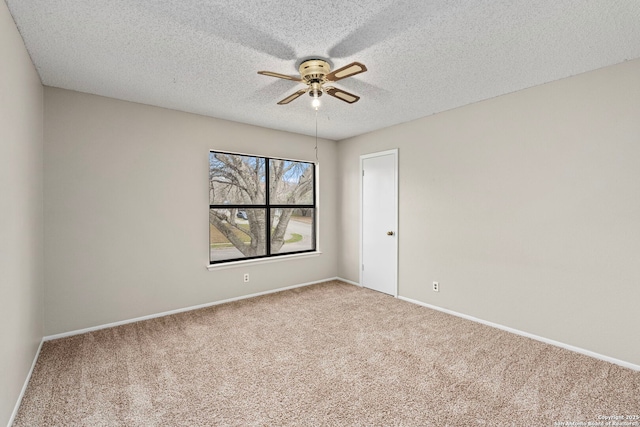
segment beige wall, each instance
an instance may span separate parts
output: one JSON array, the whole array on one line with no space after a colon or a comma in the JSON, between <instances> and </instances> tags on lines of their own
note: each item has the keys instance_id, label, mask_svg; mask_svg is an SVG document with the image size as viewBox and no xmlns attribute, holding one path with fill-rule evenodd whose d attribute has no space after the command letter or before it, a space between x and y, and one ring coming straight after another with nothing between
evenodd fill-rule
<instances>
[{"instance_id":1,"label":"beige wall","mask_svg":"<svg viewBox=\"0 0 640 427\"><path fill-rule=\"evenodd\" d=\"M640 282L640 60L635 60L432 116L339 142L338 156L340 169L339 276L358 282L359 155L399 147L400 202L399 215L399 291L400 295L640 365L640 321L639 314ZM440 293L429 290L433 280L440 281Z\"/></svg>"},{"instance_id":2,"label":"beige wall","mask_svg":"<svg viewBox=\"0 0 640 427\"><path fill-rule=\"evenodd\" d=\"M7 425L42 337L42 300L43 286L42 271L43 253L42 176L43 112L43 90L40 80L4 1L0 1L0 244L0 336L2 340L0 347L0 425Z\"/></svg>"},{"instance_id":3,"label":"beige wall","mask_svg":"<svg viewBox=\"0 0 640 427\"><path fill-rule=\"evenodd\" d=\"M320 249L324 252L321 256L211 271L208 270L208 151L213 149L315 161L314 138L70 91L45 87L45 269L46 281L45 336L176 309L333 277L337 270L336 229L336 142L320 140ZM250 273L250 283L242 283L244 272Z\"/></svg>"}]
</instances>

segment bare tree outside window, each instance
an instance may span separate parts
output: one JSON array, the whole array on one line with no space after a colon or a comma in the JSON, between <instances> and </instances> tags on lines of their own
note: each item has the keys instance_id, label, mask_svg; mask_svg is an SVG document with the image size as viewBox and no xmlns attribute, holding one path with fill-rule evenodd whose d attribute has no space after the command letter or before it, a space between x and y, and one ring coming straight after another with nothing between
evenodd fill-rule
<instances>
[{"instance_id":1,"label":"bare tree outside window","mask_svg":"<svg viewBox=\"0 0 640 427\"><path fill-rule=\"evenodd\" d=\"M217 152L210 152L209 192L210 196L210 263L250 258L271 256L284 253L315 251L315 168L312 163L288 160L273 159Z\"/></svg>"}]
</instances>

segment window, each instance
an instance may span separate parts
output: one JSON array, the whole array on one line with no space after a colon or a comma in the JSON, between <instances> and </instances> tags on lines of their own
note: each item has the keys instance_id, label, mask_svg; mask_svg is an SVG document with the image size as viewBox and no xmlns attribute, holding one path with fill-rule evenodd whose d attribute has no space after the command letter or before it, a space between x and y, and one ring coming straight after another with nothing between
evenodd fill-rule
<instances>
[{"instance_id":1,"label":"window","mask_svg":"<svg viewBox=\"0 0 640 427\"><path fill-rule=\"evenodd\" d=\"M316 202L315 167L314 163L211 151L209 155L210 166L209 177L210 204L209 208L210 232L210 264L279 256L279 255L312 252L316 250Z\"/></svg>"}]
</instances>

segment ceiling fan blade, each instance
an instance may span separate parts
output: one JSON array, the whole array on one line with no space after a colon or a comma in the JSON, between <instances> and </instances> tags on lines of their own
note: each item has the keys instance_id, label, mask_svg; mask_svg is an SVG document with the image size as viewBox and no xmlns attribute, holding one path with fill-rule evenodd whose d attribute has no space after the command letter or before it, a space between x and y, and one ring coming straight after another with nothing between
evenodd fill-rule
<instances>
[{"instance_id":1,"label":"ceiling fan blade","mask_svg":"<svg viewBox=\"0 0 640 427\"><path fill-rule=\"evenodd\" d=\"M299 82L303 81L299 78L291 76L273 72L267 71L258 71L258 74L289 80Z\"/></svg>"},{"instance_id":2,"label":"ceiling fan blade","mask_svg":"<svg viewBox=\"0 0 640 427\"><path fill-rule=\"evenodd\" d=\"M354 62L349 64L326 75L326 79L329 81L337 81L341 79L345 78L367 71L366 65L358 62Z\"/></svg>"},{"instance_id":3,"label":"ceiling fan blade","mask_svg":"<svg viewBox=\"0 0 640 427\"><path fill-rule=\"evenodd\" d=\"M328 87L323 90L328 94L350 104L357 102L360 98L359 96L352 94L340 89L333 87Z\"/></svg>"},{"instance_id":4,"label":"ceiling fan blade","mask_svg":"<svg viewBox=\"0 0 640 427\"><path fill-rule=\"evenodd\" d=\"M302 89L290 95L279 102L278 101L278 105L283 105L287 104L296 99L307 92L307 90L306 89Z\"/></svg>"}]
</instances>

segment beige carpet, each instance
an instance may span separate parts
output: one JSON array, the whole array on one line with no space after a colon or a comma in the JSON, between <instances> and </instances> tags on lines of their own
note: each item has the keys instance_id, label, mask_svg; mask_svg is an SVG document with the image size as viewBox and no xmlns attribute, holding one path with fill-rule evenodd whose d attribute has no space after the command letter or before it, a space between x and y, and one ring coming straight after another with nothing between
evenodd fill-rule
<instances>
[{"instance_id":1,"label":"beige carpet","mask_svg":"<svg viewBox=\"0 0 640 427\"><path fill-rule=\"evenodd\" d=\"M483 426L553 426L563 422L598 422L599 416L640 415L640 373L633 371L340 282L331 282L71 337L45 343L16 420L15 426L146 426L285 425L308 426L322 425Z\"/></svg>"}]
</instances>

